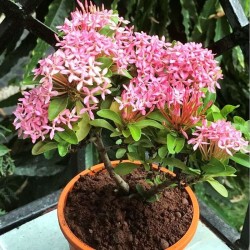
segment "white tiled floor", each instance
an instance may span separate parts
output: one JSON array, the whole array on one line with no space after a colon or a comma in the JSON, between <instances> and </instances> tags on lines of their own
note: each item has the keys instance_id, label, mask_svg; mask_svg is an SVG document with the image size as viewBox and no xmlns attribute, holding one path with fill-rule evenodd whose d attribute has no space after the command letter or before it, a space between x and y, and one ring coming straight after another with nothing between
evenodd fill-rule
<instances>
[{"instance_id":1,"label":"white tiled floor","mask_svg":"<svg viewBox=\"0 0 250 250\"><path fill-rule=\"evenodd\" d=\"M23 225L1 236L0 237L0 250L69 250L68 243L64 238L59 228L57 220L56 210L54 210ZM217 236L206 227L203 223L199 222L198 229L195 236L192 241L185 250L230 250Z\"/></svg>"}]
</instances>

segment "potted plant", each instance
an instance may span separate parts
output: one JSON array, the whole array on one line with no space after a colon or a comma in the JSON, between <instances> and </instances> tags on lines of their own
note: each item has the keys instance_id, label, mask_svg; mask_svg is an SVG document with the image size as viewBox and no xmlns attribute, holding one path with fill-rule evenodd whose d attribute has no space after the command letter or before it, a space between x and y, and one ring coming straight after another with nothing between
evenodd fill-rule
<instances>
[{"instance_id":1,"label":"potted plant","mask_svg":"<svg viewBox=\"0 0 250 250\"><path fill-rule=\"evenodd\" d=\"M33 71L38 85L29 91L25 91L16 108L14 125L19 135L25 138L29 137L35 144L32 151L34 155L42 153L48 155L57 148L59 155L63 156L70 152L72 145L92 143L96 146L103 164L95 166L81 173L70 182L62 193L58 207L59 223L73 249L183 249L191 239L197 226L199 209L196 198L188 186L201 181L207 182L223 196L227 196L227 190L215 177L234 176L236 169L229 165L232 160L247 167L248 138L248 122L237 116L228 121L226 116L238 107L227 105L220 110L214 103L216 98L216 88L220 87L218 80L222 78L221 70L214 58L212 52L195 43L167 42L162 38L134 31L123 18L118 16L116 12L98 8L91 3L85 6L78 1L79 9L71 13L70 19L66 19L63 25L58 27L60 34L55 52L40 61L40 66ZM114 139L114 145L107 147L103 139L104 133ZM111 147L116 153L117 161L110 161L108 154Z\"/></svg>"}]
</instances>

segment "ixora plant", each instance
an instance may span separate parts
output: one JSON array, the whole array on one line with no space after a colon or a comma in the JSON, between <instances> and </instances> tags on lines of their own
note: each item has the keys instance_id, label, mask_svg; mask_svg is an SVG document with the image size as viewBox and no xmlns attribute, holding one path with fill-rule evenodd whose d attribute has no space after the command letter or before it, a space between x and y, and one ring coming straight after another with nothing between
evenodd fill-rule
<instances>
[{"instance_id":1,"label":"ixora plant","mask_svg":"<svg viewBox=\"0 0 250 250\"><path fill-rule=\"evenodd\" d=\"M84 6L78 1L80 8L73 12L70 19L66 19L63 25L58 28L62 35L58 40L56 51L40 61L40 66L34 70L35 77L39 82L38 86L29 91L24 92L24 97L20 99L16 109L14 125L21 137L31 139L35 144L32 151L34 155L57 149L60 155L64 156L71 150L71 146L84 143L94 143L107 171L116 184L119 191L131 199L140 199L148 206L161 200L164 190L176 187L180 188L205 180L222 195L227 197L227 190L215 177L234 176L236 169L228 164L232 161L248 166L247 154L248 148L248 122L237 116L227 122L227 115L235 110L237 106L227 105L220 110L214 103L216 98L216 88L220 87L218 80L222 78L221 70L214 58L212 52L195 43L166 42L158 37L136 32L129 26L127 21L114 12L98 8L92 4ZM121 161L114 169L108 155L108 151L104 144L102 137L104 133L114 138L117 159L129 158L130 163ZM146 187L140 180L132 189L124 176L130 174L140 166L144 167ZM153 175L151 167L153 163L174 170L175 176L170 177L157 171ZM140 161L139 166L135 161Z\"/></svg>"}]
</instances>

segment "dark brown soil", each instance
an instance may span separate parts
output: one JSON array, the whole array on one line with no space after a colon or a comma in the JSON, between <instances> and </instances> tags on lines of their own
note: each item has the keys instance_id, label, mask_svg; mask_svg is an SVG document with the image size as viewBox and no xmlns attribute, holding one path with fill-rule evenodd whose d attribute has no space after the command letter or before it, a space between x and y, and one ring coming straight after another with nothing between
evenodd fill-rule
<instances>
[{"instance_id":1,"label":"dark brown soil","mask_svg":"<svg viewBox=\"0 0 250 250\"><path fill-rule=\"evenodd\" d=\"M67 222L73 233L85 243L98 250L151 250L164 249L170 246L176 242L185 234L191 223L193 211L188 195L184 189L173 188L164 191L160 200L153 203L144 202L139 199L125 197L117 193L115 185L106 172L100 172L95 175L82 176L75 185L68 198L65 210L65 215ZM141 171L137 170L126 177L128 182L134 187L134 183L142 182L142 175Z\"/></svg>"}]
</instances>

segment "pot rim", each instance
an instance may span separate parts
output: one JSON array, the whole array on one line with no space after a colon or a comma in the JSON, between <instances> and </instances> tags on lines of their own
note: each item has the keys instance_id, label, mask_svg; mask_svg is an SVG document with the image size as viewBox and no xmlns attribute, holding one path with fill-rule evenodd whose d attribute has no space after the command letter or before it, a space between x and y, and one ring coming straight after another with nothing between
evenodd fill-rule
<instances>
[{"instance_id":1,"label":"pot rim","mask_svg":"<svg viewBox=\"0 0 250 250\"><path fill-rule=\"evenodd\" d=\"M76 249L87 250L96 250L89 246L76 237L69 227L66 221L64 214L64 209L68 195L68 194L72 189L74 185L78 180L80 176L85 175L90 173L94 173L98 172L103 169L104 165L105 164L101 163L93 166L89 169L85 170L78 174L66 185L61 194L58 201L57 212L58 219L59 225L65 237L72 246L76 247ZM173 245L165 250L182 250L190 242L194 235L196 231L198 225L199 217L199 207L197 199L195 195L190 187L184 187L189 196L192 203L193 209L193 217L189 228L180 240ZM162 167L160 170L173 174L172 172L167 169ZM120 163L118 159L117 161L112 161L112 165L116 165ZM138 160L133 162L137 164L141 164ZM129 160L125 160L121 162L130 162ZM158 169L158 166L154 165L152 166Z\"/></svg>"}]
</instances>

